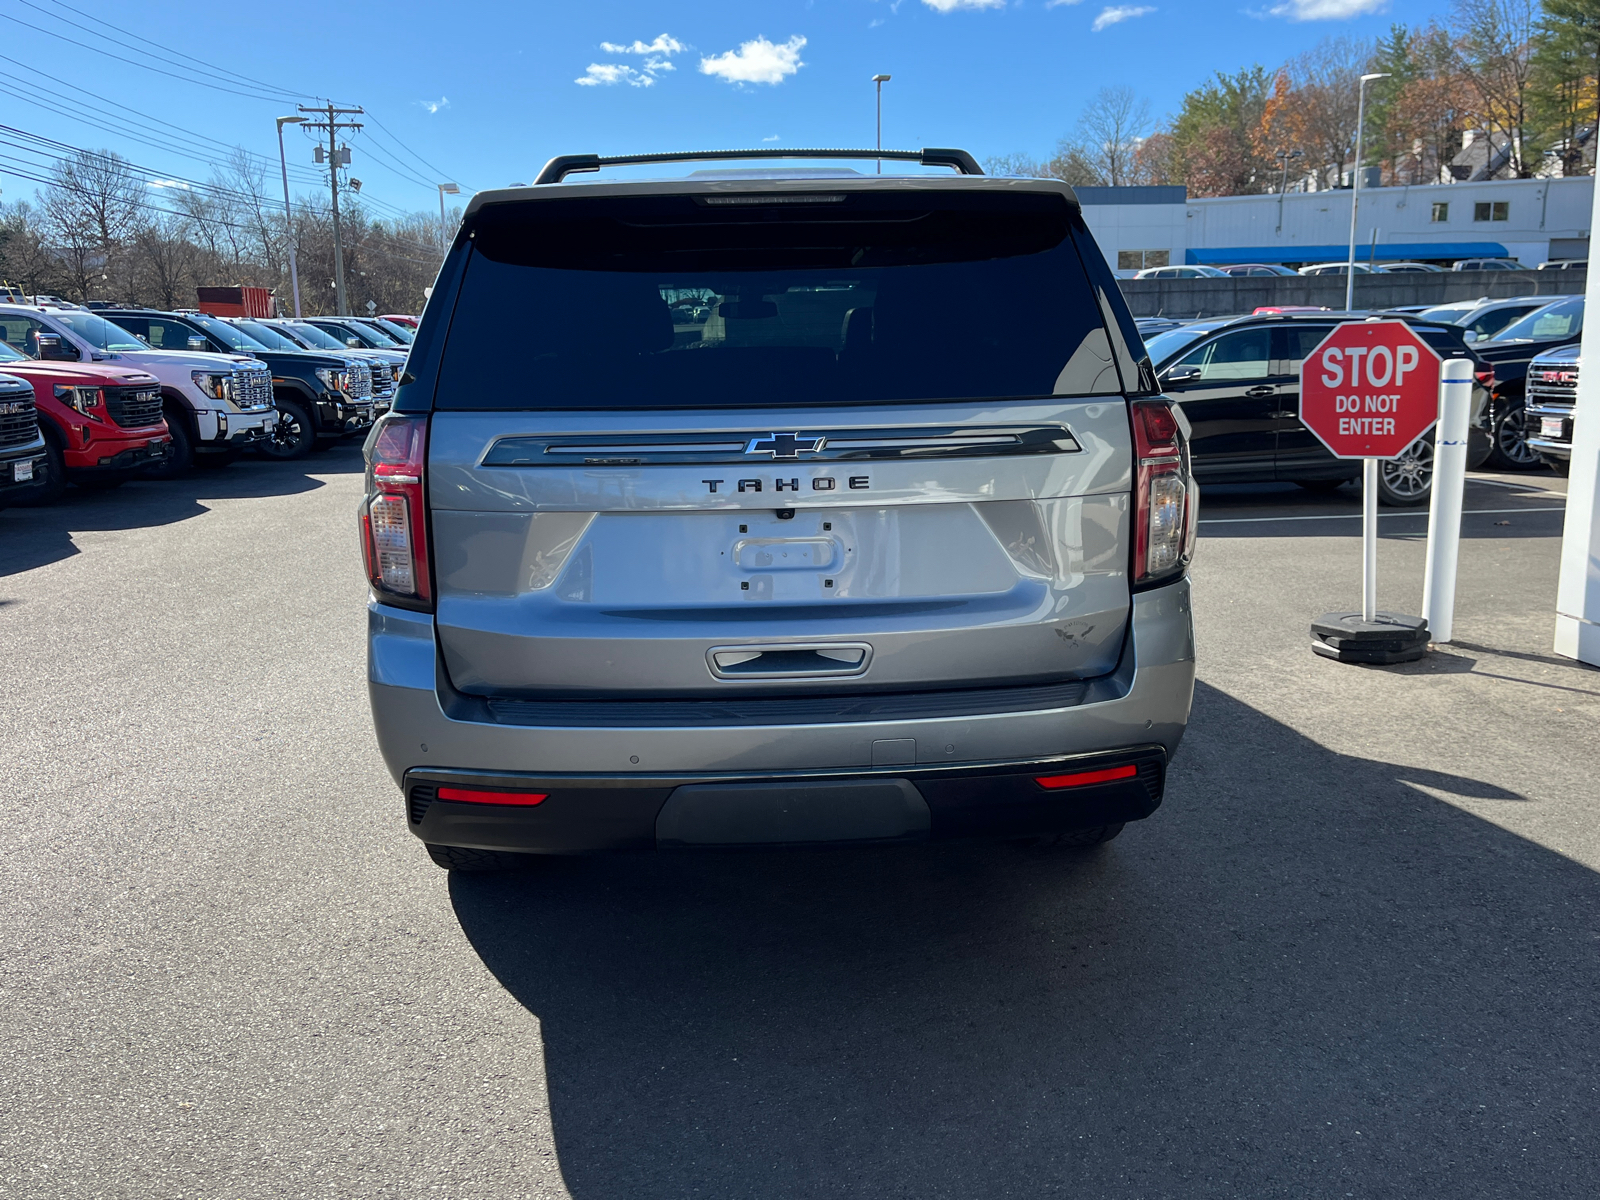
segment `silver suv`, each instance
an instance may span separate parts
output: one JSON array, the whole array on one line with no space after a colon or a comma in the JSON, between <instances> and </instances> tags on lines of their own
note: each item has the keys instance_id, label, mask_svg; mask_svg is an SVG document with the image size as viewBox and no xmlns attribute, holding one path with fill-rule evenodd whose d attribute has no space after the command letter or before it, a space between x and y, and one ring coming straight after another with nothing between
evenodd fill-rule
<instances>
[{"instance_id":1,"label":"silver suv","mask_svg":"<svg viewBox=\"0 0 1600 1200\"><path fill-rule=\"evenodd\" d=\"M882 152L881 158L957 167L957 175L762 170L701 172L667 181L561 184L564 174L625 162L586 156L553 160L534 186L477 195L438 277L392 412L369 435L361 530L369 581L369 691L380 748L403 795L408 824L440 865L471 870L524 866L538 853L1006 836L1094 845L1155 810L1190 710L1195 667L1187 576L1197 506L1182 415L1158 395L1142 343L1070 187L1056 181L984 177L964 151ZM879 151L792 153L878 159Z\"/></svg>"}]
</instances>

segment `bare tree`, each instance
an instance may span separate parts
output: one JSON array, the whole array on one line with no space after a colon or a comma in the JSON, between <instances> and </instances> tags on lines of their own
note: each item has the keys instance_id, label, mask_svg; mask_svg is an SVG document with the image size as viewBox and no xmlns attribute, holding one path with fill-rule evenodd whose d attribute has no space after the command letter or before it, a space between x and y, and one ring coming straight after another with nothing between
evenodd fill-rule
<instances>
[{"instance_id":1,"label":"bare tree","mask_svg":"<svg viewBox=\"0 0 1600 1200\"><path fill-rule=\"evenodd\" d=\"M1360 81L1373 53L1370 43L1352 38L1328 38L1287 65L1286 70L1291 86L1287 96L1289 109L1284 115L1284 126L1290 141L1304 149L1308 158L1322 167L1320 172L1328 186L1339 186L1354 157Z\"/></svg>"},{"instance_id":2,"label":"bare tree","mask_svg":"<svg viewBox=\"0 0 1600 1200\"><path fill-rule=\"evenodd\" d=\"M1135 181L1135 160L1140 143L1150 126L1149 105L1129 87L1121 85L1101 89L1090 102L1080 118L1079 131L1091 161L1099 175L1112 186L1125 186Z\"/></svg>"},{"instance_id":3,"label":"bare tree","mask_svg":"<svg viewBox=\"0 0 1600 1200\"><path fill-rule=\"evenodd\" d=\"M1497 132L1504 136L1509 156L1507 167L1516 178L1531 176L1524 145L1529 106L1529 89L1533 50L1534 12L1532 0L1458 0L1452 15L1460 68L1477 97L1480 120L1491 136Z\"/></svg>"},{"instance_id":4,"label":"bare tree","mask_svg":"<svg viewBox=\"0 0 1600 1200\"><path fill-rule=\"evenodd\" d=\"M81 300L89 297L98 282L109 274L112 259L139 218L144 204L144 186L121 157L111 151L82 151L56 162L42 201L50 240L62 256L72 288Z\"/></svg>"}]
</instances>

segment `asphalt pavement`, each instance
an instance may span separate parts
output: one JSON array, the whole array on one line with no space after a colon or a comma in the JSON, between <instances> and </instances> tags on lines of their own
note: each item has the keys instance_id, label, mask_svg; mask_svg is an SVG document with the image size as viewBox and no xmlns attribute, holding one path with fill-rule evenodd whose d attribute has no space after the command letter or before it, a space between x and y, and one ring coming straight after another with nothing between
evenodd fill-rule
<instances>
[{"instance_id":1,"label":"asphalt pavement","mask_svg":"<svg viewBox=\"0 0 1600 1200\"><path fill-rule=\"evenodd\" d=\"M0 1198L513 1197L1590 1197L1600 1190L1600 787L1600 673L1550 653L1563 488L1549 475L1477 477L1469 487L1456 641L1417 665L1345 667L1310 654L1309 620L1359 599L1359 498L1269 487L1208 490L1194 580L1201 669L1193 720L1160 811L1096 853L1068 854L1001 845L554 860L527 877L457 877L433 867L409 832L371 735L364 688L363 595L354 530L360 458L351 445L293 464L256 463L0 515L0 629L7 827L0 864ZM1417 611L1425 515L1383 518L1380 605Z\"/></svg>"}]
</instances>

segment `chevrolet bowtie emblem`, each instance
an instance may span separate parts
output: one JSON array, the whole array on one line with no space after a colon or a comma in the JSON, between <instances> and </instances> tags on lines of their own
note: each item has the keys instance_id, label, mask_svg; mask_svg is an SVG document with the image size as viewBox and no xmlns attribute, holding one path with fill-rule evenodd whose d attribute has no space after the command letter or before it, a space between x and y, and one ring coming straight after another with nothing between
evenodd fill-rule
<instances>
[{"instance_id":1,"label":"chevrolet bowtie emblem","mask_svg":"<svg viewBox=\"0 0 1600 1200\"><path fill-rule=\"evenodd\" d=\"M791 433L774 433L761 438L750 439L743 453L751 455L765 454L771 456L774 460L793 459L804 453L820 453L827 440L822 436L813 437Z\"/></svg>"}]
</instances>

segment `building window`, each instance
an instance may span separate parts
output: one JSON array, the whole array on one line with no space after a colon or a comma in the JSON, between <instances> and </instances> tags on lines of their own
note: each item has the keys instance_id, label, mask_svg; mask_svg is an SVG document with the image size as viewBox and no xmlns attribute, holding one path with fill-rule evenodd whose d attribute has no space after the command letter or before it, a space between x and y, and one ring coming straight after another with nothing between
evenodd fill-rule
<instances>
[{"instance_id":1,"label":"building window","mask_svg":"<svg viewBox=\"0 0 1600 1200\"><path fill-rule=\"evenodd\" d=\"M1474 206L1474 221L1504 221L1508 220L1509 203L1504 201L1496 202L1477 202Z\"/></svg>"},{"instance_id":2,"label":"building window","mask_svg":"<svg viewBox=\"0 0 1600 1200\"><path fill-rule=\"evenodd\" d=\"M1170 265L1170 250L1118 250L1117 267L1123 270L1139 270Z\"/></svg>"},{"instance_id":3,"label":"building window","mask_svg":"<svg viewBox=\"0 0 1600 1200\"><path fill-rule=\"evenodd\" d=\"M1448 202L1434 202L1431 207L1431 221L1434 223L1444 223L1448 221L1449 217L1449 206Z\"/></svg>"}]
</instances>

